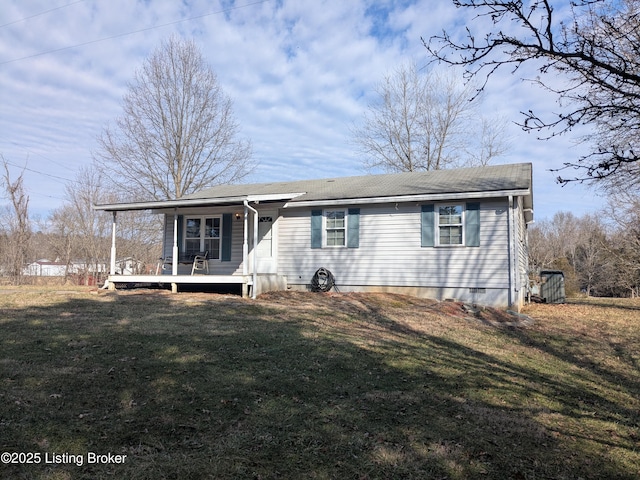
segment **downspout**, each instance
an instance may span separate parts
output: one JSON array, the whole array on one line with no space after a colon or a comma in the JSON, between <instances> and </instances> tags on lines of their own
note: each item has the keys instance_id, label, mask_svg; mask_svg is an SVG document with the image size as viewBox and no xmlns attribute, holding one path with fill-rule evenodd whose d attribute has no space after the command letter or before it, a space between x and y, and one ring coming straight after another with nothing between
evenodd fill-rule
<instances>
[{"instance_id":1,"label":"downspout","mask_svg":"<svg viewBox=\"0 0 640 480\"><path fill-rule=\"evenodd\" d=\"M247 264L248 258L248 205L246 199L244 202L244 214L243 219L244 217L243 234L243 276L248 276L248 262Z\"/></svg>"},{"instance_id":2,"label":"downspout","mask_svg":"<svg viewBox=\"0 0 640 480\"><path fill-rule=\"evenodd\" d=\"M508 201L507 231L508 235L508 284L509 288L508 295L508 306L511 308L513 304L513 284L514 280L513 267L514 260L513 246L513 242L514 238L512 232L512 226L513 222L512 218L513 200L513 196L509 194Z\"/></svg>"},{"instance_id":3,"label":"downspout","mask_svg":"<svg viewBox=\"0 0 640 480\"><path fill-rule=\"evenodd\" d=\"M248 200L245 199L244 202L245 212L247 208L253 212L253 224L254 228L253 235L253 247L252 251L253 269L253 280L252 295L252 299L256 299L257 275L257 262L256 253L258 241L258 214L257 210L252 207L248 204ZM247 234L246 227L245 229L245 239ZM246 226L246 220L245 221L245 228ZM244 218L246 219L246 213ZM248 245L247 248L248 251Z\"/></svg>"}]
</instances>

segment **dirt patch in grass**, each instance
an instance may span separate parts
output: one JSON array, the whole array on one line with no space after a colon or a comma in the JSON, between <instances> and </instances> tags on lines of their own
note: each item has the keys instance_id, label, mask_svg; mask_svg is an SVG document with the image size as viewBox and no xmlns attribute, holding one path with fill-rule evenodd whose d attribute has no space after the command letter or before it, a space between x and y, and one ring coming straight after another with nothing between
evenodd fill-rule
<instances>
[{"instance_id":1,"label":"dirt patch in grass","mask_svg":"<svg viewBox=\"0 0 640 480\"><path fill-rule=\"evenodd\" d=\"M40 454L40 463L0 465L0 477L36 479L293 479L306 478L329 479L563 479L638 478L640 474L640 332L640 302L604 300L561 305L532 305L523 312L536 322L512 327L513 315L497 310L468 311L469 306L388 294L321 294L286 292L265 294L254 301L229 295L138 290L109 293L79 289L67 294L51 290L21 289L16 294L0 296L0 429L0 452ZM89 453L127 455L123 463L88 463ZM55 454L75 455L83 464L55 460Z\"/></svg>"},{"instance_id":2,"label":"dirt patch in grass","mask_svg":"<svg viewBox=\"0 0 640 480\"><path fill-rule=\"evenodd\" d=\"M472 321L476 321L487 325L499 327L526 327L533 324L534 319L527 315L518 313L513 311L486 306L469 304L461 302L449 301L437 302L432 307L434 310L445 315Z\"/></svg>"}]
</instances>

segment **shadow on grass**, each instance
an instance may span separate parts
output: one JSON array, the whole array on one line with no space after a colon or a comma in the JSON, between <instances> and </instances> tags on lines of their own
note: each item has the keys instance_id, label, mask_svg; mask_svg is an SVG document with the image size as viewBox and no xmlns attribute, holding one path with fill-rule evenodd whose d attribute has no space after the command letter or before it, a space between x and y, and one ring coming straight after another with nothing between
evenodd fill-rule
<instances>
[{"instance_id":1,"label":"shadow on grass","mask_svg":"<svg viewBox=\"0 0 640 480\"><path fill-rule=\"evenodd\" d=\"M634 299L620 299L618 298L614 299L607 297L591 297L583 298L576 297L567 299L567 304L572 305L579 305L583 306L608 308L616 310L621 310L640 311L640 305L634 303Z\"/></svg>"},{"instance_id":2,"label":"shadow on grass","mask_svg":"<svg viewBox=\"0 0 640 480\"><path fill-rule=\"evenodd\" d=\"M589 428L569 430L564 426L559 426L558 431L576 438L583 438L591 442L623 449L629 448L637 453L640 446L640 412L637 405L640 394L640 369L638 353L638 337L614 340L601 332L597 342L576 332L545 332L523 329L510 329L505 332L516 341L530 349L537 350L552 359L547 364L557 364L557 370L550 371L543 384L546 389L551 389L546 394L556 398L560 405L559 412L580 422L603 425L606 434L595 438ZM618 427L629 432L623 439L619 434ZM636 464L634 472L640 476L640 464ZM599 305L609 309L608 305Z\"/></svg>"},{"instance_id":3,"label":"shadow on grass","mask_svg":"<svg viewBox=\"0 0 640 480\"><path fill-rule=\"evenodd\" d=\"M373 307L341 312L339 319L329 311L286 308L229 297L182 297L156 293L51 299L43 306L11 306L1 313L2 402L0 408L2 435L0 451L41 453L43 459L37 465L2 464L2 477L37 479L155 479L316 478L321 479L636 478L633 465L591 451L595 439L578 439L574 430L553 429L539 420L539 415L566 415L580 423L585 400L596 402L600 413L612 421L637 422L637 414L591 390L589 384L558 376L533 363L505 360L504 356L488 354L450 336L425 333L425 329L414 329ZM123 464L87 464L88 452L127 455ZM536 340L511 331L502 334L532 346L527 355L541 347ZM45 463L56 454L78 455L84 463ZM625 441L611 436L600 441L625 452L629 447ZM544 349L570 363L575 359ZM630 385L630 393L639 394L637 384ZM596 377L606 373L597 370L589 372Z\"/></svg>"}]
</instances>

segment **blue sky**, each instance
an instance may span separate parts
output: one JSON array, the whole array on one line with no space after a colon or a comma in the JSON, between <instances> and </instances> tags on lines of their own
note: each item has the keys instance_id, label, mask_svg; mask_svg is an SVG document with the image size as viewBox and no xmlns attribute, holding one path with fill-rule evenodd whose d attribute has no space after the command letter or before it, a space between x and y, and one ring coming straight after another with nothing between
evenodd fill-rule
<instances>
[{"instance_id":1,"label":"blue sky","mask_svg":"<svg viewBox=\"0 0 640 480\"><path fill-rule=\"evenodd\" d=\"M153 0L4 0L0 15L0 152L10 164L14 178L26 167L24 174L32 215L44 218L63 202L65 187L82 165L90 165L100 132L121 113L121 99L136 70L161 41L174 33L195 40L215 72L223 89L232 99L242 136L252 141L257 167L249 182L278 181L364 174L362 162L350 139L349 129L361 119L371 101L375 83L402 63L414 61L421 65L428 62L421 38L447 31L463 33L461 26L470 21L447 0L384 1L345 0ZM602 208L604 201L584 185L557 186L549 169L577 159L582 151L572 136L541 142L512 123L508 131L513 146L509 152L493 163L533 162L534 170L534 198L536 219L550 218L556 211L570 211L579 215ZM552 96L504 70L490 81L482 107L484 114L502 116L513 122L522 119L518 112L532 109L549 115L559 110Z\"/></svg>"}]
</instances>

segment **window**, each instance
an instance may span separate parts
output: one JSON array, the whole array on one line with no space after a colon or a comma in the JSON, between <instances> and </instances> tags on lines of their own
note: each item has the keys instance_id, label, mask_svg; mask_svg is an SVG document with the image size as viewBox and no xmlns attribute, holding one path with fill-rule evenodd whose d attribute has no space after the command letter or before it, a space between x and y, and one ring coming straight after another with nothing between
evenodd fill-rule
<instances>
[{"instance_id":1,"label":"window","mask_svg":"<svg viewBox=\"0 0 640 480\"><path fill-rule=\"evenodd\" d=\"M438 226L438 239L439 245L463 245L463 215L464 209L462 205L444 205L438 207L438 214L437 218Z\"/></svg>"},{"instance_id":2,"label":"window","mask_svg":"<svg viewBox=\"0 0 640 480\"><path fill-rule=\"evenodd\" d=\"M454 245L469 247L480 247L481 219L480 202L470 202L465 204L451 205L444 205L425 204L421 206L421 247L448 246Z\"/></svg>"},{"instance_id":3,"label":"window","mask_svg":"<svg viewBox=\"0 0 640 480\"><path fill-rule=\"evenodd\" d=\"M188 217L185 221L185 255L191 256L201 252L208 251L209 258L214 259L220 259L221 225L221 217Z\"/></svg>"},{"instance_id":4,"label":"window","mask_svg":"<svg viewBox=\"0 0 640 480\"><path fill-rule=\"evenodd\" d=\"M187 218L186 221L186 225L185 232L186 230L185 241L185 254L192 255L201 251L200 245L201 241L201 218Z\"/></svg>"},{"instance_id":5,"label":"window","mask_svg":"<svg viewBox=\"0 0 640 480\"><path fill-rule=\"evenodd\" d=\"M273 253L273 236L272 232L273 220L273 216L260 216L258 222L258 242L257 253L259 257L265 258L272 257Z\"/></svg>"},{"instance_id":6,"label":"window","mask_svg":"<svg viewBox=\"0 0 640 480\"><path fill-rule=\"evenodd\" d=\"M325 211L326 246L346 246L346 212L343 210L337 210L335 211Z\"/></svg>"},{"instance_id":7,"label":"window","mask_svg":"<svg viewBox=\"0 0 640 480\"><path fill-rule=\"evenodd\" d=\"M320 249L326 247L336 247L359 248L360 242L360 208L349 208L340 210L311 210L311 225L310 246L313 249Z\"/></svg>"}]
</instances>

